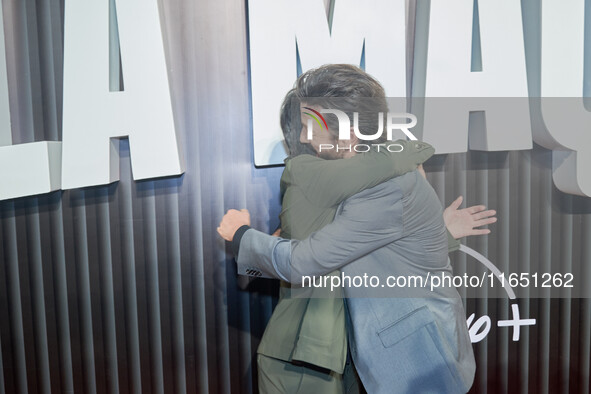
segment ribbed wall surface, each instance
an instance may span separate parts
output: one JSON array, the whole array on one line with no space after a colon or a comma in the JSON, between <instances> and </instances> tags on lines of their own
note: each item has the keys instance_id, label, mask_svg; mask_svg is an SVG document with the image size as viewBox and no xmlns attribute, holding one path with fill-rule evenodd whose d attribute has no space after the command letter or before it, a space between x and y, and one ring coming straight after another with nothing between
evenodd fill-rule
<instances>
[{"instance_id":1,"label":"ribbed wall surface","mask_svg":"<svg viewBox=\"0 0 591 394\"><path fill-rule=\"evenodd\" d=\"M0 202L0 393L74 392L81 393L256 393L255 351L275 301L276 284L267 280L254 281L247 291L239 290L233 260L214 230L226 209L247 207L252 213L254 227L268 232L278 224L280 168L255 169L252 164L247 53L247 28L245 2L233 0L213 1L168 0L160 2L176 123L187 159L186 172L181 178L136 182L132 181L127 140L120 141L121 181L110 185ZM591 199L565 195L555 190L551 175L551 152L536 146L532 152L471 153L443 156L432 163L429 178L442 200L448 203L462 193L468 204L483 203L498 210L499 221L491 236L468 240L467 244L487 256L504 271L527 272L533 265L550 271L559 265L573 268L582 284L591 282ZM519 299L522 317L538 319L535 327L522 330L519 343L511 340L512 330L493 326L487 338L475 345L478 367L473 392L589 393L591 306L590 300L566 299ZM61 139L63 1L37 1L3 0L13 143ZM511 316L507 299L467 299L468 314L489 315L493 323ZM460 253L451 256L459 270L472 263Z\"/></svg>"}]
</instances>

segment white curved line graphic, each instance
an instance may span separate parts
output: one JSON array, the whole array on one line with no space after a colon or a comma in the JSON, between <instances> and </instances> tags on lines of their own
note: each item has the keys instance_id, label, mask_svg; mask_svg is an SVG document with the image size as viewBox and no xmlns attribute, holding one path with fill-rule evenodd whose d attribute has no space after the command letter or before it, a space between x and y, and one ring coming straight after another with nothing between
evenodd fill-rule
<instances>
[{"instance_id":1,"label":"white curved line graphic","mask_svg":"<svg viewBox=\"0 0 591 394\"><path fill-rule=\"evenodd\" d=\"M501 273L499 269L489 260L484 256L476 251L460 243L460 248L459 250L473 257L487 267L497 278L503 287L506 291L510 299L516 299L515 293L512 288L508 283L507 280L501 280Z\"/></svg>"}]
</instances>

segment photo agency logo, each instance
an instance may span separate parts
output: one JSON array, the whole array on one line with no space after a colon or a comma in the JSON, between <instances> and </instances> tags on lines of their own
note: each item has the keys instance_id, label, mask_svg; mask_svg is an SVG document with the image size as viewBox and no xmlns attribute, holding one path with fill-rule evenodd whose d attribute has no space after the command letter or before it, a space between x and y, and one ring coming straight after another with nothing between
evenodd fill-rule
<instances>
[{"instance_id":1,"label":"photo agency logo","mask_svg":"<svg viewBox=\"0 0 591 394\"><path fill-rule=\"evenodd\" d=\"M358 153L368 152L373 146L379 151L386 148L389 152L401 152L404 148L401 144L384 142L376 143L377 140L381 140L385 131L387 141L391 141L394 139L396 130L402 132L405 136L411 140L417 140L416 136L409 130L417 125L417 117L410 113L396 113L388 112L384 117L384 112L379 112L374 115L377 117L377 131L372 130L370 135L367 130L360 130L359 119L360 117L359 112L353 112L353 120L351 128L351 119L344 111L332 108L320 108L317 110L307 106L302 106L302 113L308 117L306 124L307 136L308 141L314 139L314 128L316 123L320 129L320 132L329 132L329 126L323 114L331 114L335 116L338 122L338 141L351 141L351 129L357 139L362 142L354 144L344 145L323 143L319 145L319 152L330 150L343 151L354 151ZM398 138L403 136L398 133Z\"/></svg>"}]
</instances>

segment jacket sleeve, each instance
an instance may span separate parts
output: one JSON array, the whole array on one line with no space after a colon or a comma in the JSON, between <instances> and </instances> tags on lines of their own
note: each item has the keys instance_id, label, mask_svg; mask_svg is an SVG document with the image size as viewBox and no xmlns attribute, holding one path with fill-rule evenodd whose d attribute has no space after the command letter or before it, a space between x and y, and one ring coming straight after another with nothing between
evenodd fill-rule
<instances>
[{"instance_id":1,"label":"jacket sleeve","mask_svg":"<svg viewBox=\"0 0 591 394\"><path fill-rule=\"evenodd\" d=\"M403 233L403 220L402 191L384 187L356 194L342 205L333 222L302 241L278 239L251 229L243 235L237 260L240 273L266 277L275 277L296 284L300 284L303 276L325 275L357 259L402 237Z\"/></svg>"},{"instance_id":2,"label":"jacket sleeve","mask_svg":"<svg viewBox=\"0 0 591 394\"><path fill-rule=\"evenodd\" d=\"M286 281L287 277L284 271L277 266L277 262L289 264L291 249L290 244L290 240L272 236L251 228L242 235L238 252L236 256L237 268L238 275L246 275L258 277L275 278Z\"/></svg>"},{"instance_id":3,"label":"jacket sleeve","mask_svg":"<svg viewBox=\"0 0 591 394\"><path fill-rule=\"evenodd\" d=\"M459 239L455 239L451 233L446 229L448 244L448 253L450 253L454 251L459 250L460 246L461 243Z\"/></svg>"},{"instance_id":4,"label":"jacket sleeve","mask_svg":"<svg viewBox=\"0 0 591 394\"><path fill-rule=\"evenodd\" d=\"M380 147L379 152L375 150L346 159L325 160L308 155L298 156L288 161L287 168L290 174L291 182L301 188L307 199L317 206L326 207L332 207L359 192L377 185L387 180L414 170L434 154L434 148L425 142L398 140L392 143L399 144L404 148L399 152L389 152L385 146Z\"/></svg>"}]
</instances>

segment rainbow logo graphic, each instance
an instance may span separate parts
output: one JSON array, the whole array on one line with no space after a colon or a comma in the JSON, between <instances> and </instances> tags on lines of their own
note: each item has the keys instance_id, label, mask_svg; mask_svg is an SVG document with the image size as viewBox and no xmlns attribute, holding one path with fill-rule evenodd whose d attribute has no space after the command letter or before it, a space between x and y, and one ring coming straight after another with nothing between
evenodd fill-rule
<instances>
[{"instance_id":1,"label":"rainbow logo graphic","mask_svg":"<svg viewBox=\"0 0 591 394\"><path fill-rule=\"evenodd\" d=\"M325 126L328 131L328 127L326 122L323 116L317 111L309 107L302 107L305 109L310 111L314 113L314 114L308 112L304 112L304 114L308 115L314 119L319 125L323 130ZM319 121L322 120L322 123ZM313 115L316 114L317 116Z\"/></svg>"}]
</instances>

